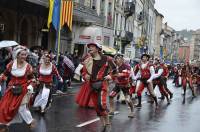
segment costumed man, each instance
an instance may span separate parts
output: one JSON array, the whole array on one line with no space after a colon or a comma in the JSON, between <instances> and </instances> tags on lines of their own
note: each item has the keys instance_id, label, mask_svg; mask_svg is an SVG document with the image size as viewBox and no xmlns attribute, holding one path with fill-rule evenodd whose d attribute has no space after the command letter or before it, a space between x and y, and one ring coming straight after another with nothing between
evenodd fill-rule
<instances>
[{"instance_id":1,"label":"costumed man","mask_svg":"<svg viewBox=\"0 0 200 132\"><path fill-rule=\"evenodd\" d=\"M116 67L114 63L112 58L109 57L102 54L101 52L102 48L100 44L93 42L95 43L91 43L87 44L87 46L89 49L89 53L91 54L92 58L90 62L87 62L91 64L90 65L86 65L88 72L85 76L85 80L89 80L91 88L91 97L93 101L94 106L98 116L100 116L99 117L105 129L107 125L110 125L110 121L109 121L107 104L108 86L108 80L112 80L111 76L116 73Z\"/></svg>"},{"instance_id":2,"label":"costumed man","mask_svg":"<svg viewBox=\"0 0 200 132\"><path fill-rule=\"evenodd\" d=\"M133 103L130 96L129 92L130 86L130 79L131 67L128 65L124 63L123 55L119 54L118 53L115 57L115 62L117 66L117 73L114 78L114 80L116 84L114 88L112 90L109 96L110 102L110 113L108 114L113 115L114 115L114 96L115 98L117 94L121 91L123 92L126 102L129 106L131 111L128 116L129 118L133 118L134 117L133 110Z\"/></svg>"},{"instance_id":3,"label":"costumed man","mask_svg":"<svg viewBox=\"0 0 200 132\"><path fill-rule=\"evenodd\" d=\"M167 80L169 76L169 71L168 67L165 63L161 63L159 59L160 65L163 69L162 78L162 79L164 87L167 93L169 94L171 100L173 97L173 93L168 89L167 84ZM162 94L160 98L160 99L164 99L164 95Z\"/></svg>"},{"instance_id":4,"label":"costumed man","mask_svg":"<svg viewBox=\"0 0 200 132\"><path fill-rule=\"evenodd\" d=\"M136 106L137 108L141 108L142 106L141 102L142 94L143 91L146 86L148 90L155 103L157 109L158 104L157 102L157 98L155 94L153 89L153 85L152 81L154 77L155 71L153 65L152 65L149 63L150 55L149 55L145 53L146 54L142 54L141 59L141 63L137 64L135 68L135 73L137 73L136 75L134 74L132 78L135 80L138 80L136 87L136 91L138 98L138 104Z\"/></svg>"},{"instance_id":5,"label":"costumed man","mask_svg":"<svg viewBox=\"0 0 200 132\"><path fill-rule=\"evenodd\" d=\"M165 75L164 70L163 66L160 64L160 60L159 58L155 58L154 63L155 73L153 81L153 86L155 89L156 85L158 85L160 93L161 93L161 95L165 96L167 100L168 104L170 104L170 101L168 97L168 94L165 88L165 82L164 77L165 79L164 73Z\"/></svg>"},{"instance_id":6,"label":"costumed man","mask_svg":"<svg viewBox=\"0 0 200 132\"><path fill-rule=\"evenodd\" d=\"M181 72L182 84L184 94L183 92L183 95L185 99L186 91L187 83L189 83L189 86L192 92L193 97L195 97L194 88L193 89L191 75L192 70L189 64L190 63L186 63L182 68Z\"/></svg>"}]
</instances>

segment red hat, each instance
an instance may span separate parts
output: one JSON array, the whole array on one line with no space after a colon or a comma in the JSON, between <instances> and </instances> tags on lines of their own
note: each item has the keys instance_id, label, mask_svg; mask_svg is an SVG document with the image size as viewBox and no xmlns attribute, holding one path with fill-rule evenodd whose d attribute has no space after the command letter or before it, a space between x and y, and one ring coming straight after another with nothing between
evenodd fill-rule
<instances>
[{"instance_id":1,"label":"red hat","mask_svg":"<svg viewBox=\"0 0 200 132\"><path fill-rule=\"evenodd\" d=\"M102 50L102 47L99 43L93 42L92 43L88 43L87 46L88 48L92 45L96 46L98 49Z\"/></svg>"}]
</instances>

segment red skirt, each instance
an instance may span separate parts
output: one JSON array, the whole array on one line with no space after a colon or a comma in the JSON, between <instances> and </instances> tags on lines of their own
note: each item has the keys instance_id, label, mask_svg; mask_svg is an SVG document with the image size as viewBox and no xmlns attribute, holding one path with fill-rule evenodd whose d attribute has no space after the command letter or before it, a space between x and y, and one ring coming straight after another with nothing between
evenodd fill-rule
<instances>
[{"instance_id":1,"label":"red skirt","mask_svg":"<svg viewBox=\"0 0 200 132\"><path fill-rule=\"evenodd\" d=\"M75 100L78 105L82 107L94 107L91 97L90 84L89 82L84 82L81 87L77 95L76 96Z\"/></svg>"},{"instance_id":2,"label":"red skirt","mask_svg":"<svg viewBox=\"0 0 200 132\"><path fill-rule=\"evenodd\" d=\"M13 94L10 88L8 88L3 97L0 101L0 123L6 124L10 122L14 117L17 113L23 99L23 98L27 92L27 88L26 90L27 85L26 84L21 87L23 87L22 94L19 96L17 96L13 95Z\"/></svg>"}]
</instances>

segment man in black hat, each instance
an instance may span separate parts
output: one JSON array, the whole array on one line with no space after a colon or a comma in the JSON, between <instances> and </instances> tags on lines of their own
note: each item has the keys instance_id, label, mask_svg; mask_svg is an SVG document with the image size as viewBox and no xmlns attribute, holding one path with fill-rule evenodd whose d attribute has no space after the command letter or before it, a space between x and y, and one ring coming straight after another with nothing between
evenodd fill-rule
<instances>
[{"instance_id":1,"label":"man in black hat","mask_svg":"<svg viewBox=\"0 0 200 132\"><path fill-rule=\"evenodd\" d=\"M135 73L137 73L136 75L134 74L133 77L134 80L137 80L136 93L137 91L138 100L138 104L135 106L139 108L142 106L141 101L141 99L142 93L145 87L147 87L150 94L154 101L156 105L156 109L158 105L157 100L157 98L155 94L153 89L153 85L152 81L154 78L155 71L153 65L149 63L150 55L149 55L145 53L146 54L142 54L141 59L141 63L140 63L135 67L134 72Z\"/></svg>"}]
</instances>

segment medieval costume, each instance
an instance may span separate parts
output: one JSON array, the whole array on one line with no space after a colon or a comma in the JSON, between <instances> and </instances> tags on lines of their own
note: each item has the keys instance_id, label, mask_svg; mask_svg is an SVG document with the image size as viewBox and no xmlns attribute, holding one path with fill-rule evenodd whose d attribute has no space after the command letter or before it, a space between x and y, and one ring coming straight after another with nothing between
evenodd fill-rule
<instances>
[{"instance_id":1,"label":"medieval costume","mask_svg":"<svg viewBox=\"0 0 200 132\"><path fill-rule=\"evenodd\" d=\"M157 98L155 94L153 89L153 85L152 81L154 77L155 72L154 67L150 64L148 60L149 60L150 56L147 54L143 54L141 57L142 60L145 56L147 59L147 61L145 62L142 61L140 64L136 65L136 70L135 68L137 75L134 75L134 80L138 80L138 83L136 87L136 90L138 98L138 104L135 106L139 108L142 106L141 101L142 92L146 86L151 96L155 102L156 106L156 109L158 105L157 100Z\"/></svg>"},{"instance_id":2,"label":"medieval costume","mask_svg":"<svg viewBox=\"0 0 200 132\"><path fill-rule=\"evenodd\" d=\"M61 78L55 65L50 62L49 61L49 65L47 67L45 62L45 60L43 63L39 65L38 77L39 83L39 90L40 88L39 92L36 97L34 101L34 102L33 106L36 107L40 107L41 111L39 112L44 113L45 111L45 109L47 105L47 103L50 103L51 101L52 86L53 80L53 75L55 75L60 79L58 80L62 81L62 78ZM50 55L46 54L48 55L45 55L45 57L51 59Z\"/></svg>"},{"instance_id":3,"label":"medieval costume","mask_svg":"<svg viewBox=\"0 0 200 132\"><path fill-rule=\"evenodd\" d=\"M79 106L84 107L94 107L91 97L91 95L90 82L86 79L87 73L88 75L90 71L91 73L90 69L91 71L91 67L92 57L89 55L88 55L83 62L83 66L81 70L82 76L84 81L81 86L80 90L76 96L76 102ZM79 76L78 78L80 78Z\"/></svg>"},{"instance_id":4,"label":"medieval costume","mask_svg":"<svg viewBox=\"0 0 200 132\"><path fill-rule=\"evenodd\" d=\"M189 64L187 64L183 66L181 71L182 83L183 91L184 91L183 95L185 98L186 91L187 83L189 83L189 86L192 92L193 97L195 97L194 89L192 85L191 73L191 71L192 73L191 68Z\"/></svg>"},{"instance_id":5,"label":"medieval costume","mask_svg":"<svg viewBox=\"0 0 200 132\"><path fill-rule=\"evenodd\" d=\"M34 122L34 121L30 112L28 108L28 104L32 93L33 91L33 82L34 80L33 73L31 65L27 63L24 58L22 64L24 65L20 66L18 63L18 59L17 57L23 53L23 57L27 55L27 50L26 48L21 46L16 46L13 51L13 55L14 61L12 61L7 65L6 69L2 75L0 76L0 80L6 80L9 75L10 79L5 94L1 100L0 103L0 123L2 124L9 125L15 123L20 123L24 120L31 128Z\"/></svg>"},{"instance_id":6,"label":"medieval costume","mask_svg":"<svg viewBox=\"0 0 200 132\"><path fill-rule=\"evenodd\" d=\"M118 95L120 91L122 91L124 95L125 99L125 100L131 109L131 111L129 115L128 116L129 118L133 118L133 105L129 91L130 87L130 79L131 67L123 62L123 56L119 54L117 55L116 55L115 59L117 67L117 74L115 75L113 80L114 80L116 84L114 88L112 90L109 96L110 100L110 115L114 115L114 102L113 98L116 97L117 93Z\"/></svg>"}]
</instances>

